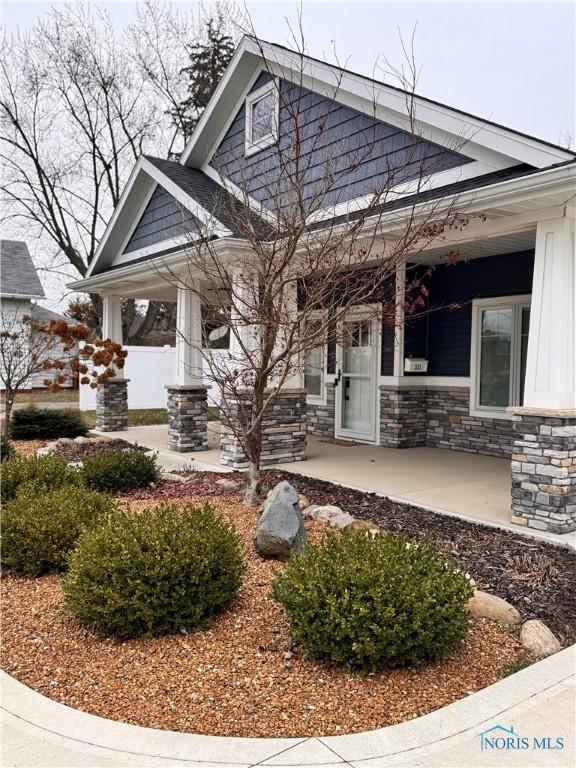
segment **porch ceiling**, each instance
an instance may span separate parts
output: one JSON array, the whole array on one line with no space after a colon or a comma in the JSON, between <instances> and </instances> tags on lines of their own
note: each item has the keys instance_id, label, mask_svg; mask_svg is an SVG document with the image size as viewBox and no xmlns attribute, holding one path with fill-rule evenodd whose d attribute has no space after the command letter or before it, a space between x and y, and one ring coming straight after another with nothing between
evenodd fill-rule
<instances>
[{"instance_id":1,"label":"porch ceiling","mask_svg":"<svg viewBox=\"0 0 576 768\"><path fill-rule=\"evenodd\" d=\"M536 225L525 231L506 234L490 238L477 239L454 243L453 248L459 253L462 258L467 260L535 249ZM418 256L415 261L428 264L440 262L446 255L447 249L453 246L449 243L440 248L433 248Z\"/></svg>"}]
</instances>

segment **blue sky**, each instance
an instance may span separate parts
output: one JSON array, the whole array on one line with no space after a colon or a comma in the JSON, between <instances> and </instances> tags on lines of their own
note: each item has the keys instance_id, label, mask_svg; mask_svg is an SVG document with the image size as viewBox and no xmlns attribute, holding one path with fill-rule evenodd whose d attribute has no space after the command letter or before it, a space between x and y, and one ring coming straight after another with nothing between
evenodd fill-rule
<instances>
[{"instance_id":1,"label":"blue sky","mask_svg":"<svg viewBox=\"0 0 576 768\"><path fill-rule=\"evenodd\" d=\"M340 60L356 71L372 75L378 54L384 54L394 63L401 63L398 29L408 38L416 22L416 58L421 70L418 92L429 97L553 142L559 142L567 135L575 136L576 6L573 2L380 2L326 2L307 0L303 5L304 28L309 53L320 58L329 57L334 46ZM294 24L297 16L298 3L268 1L248 2L247 7L258 34L265 39L286 44L289 39L286 17ZM49 9L51 2L3 2L3 22L10 30L31 26L39 14ZM132 19L135 5L132 1L94 3L111 11L115 23L122 26Z\"/></svg>"}]
</instances>

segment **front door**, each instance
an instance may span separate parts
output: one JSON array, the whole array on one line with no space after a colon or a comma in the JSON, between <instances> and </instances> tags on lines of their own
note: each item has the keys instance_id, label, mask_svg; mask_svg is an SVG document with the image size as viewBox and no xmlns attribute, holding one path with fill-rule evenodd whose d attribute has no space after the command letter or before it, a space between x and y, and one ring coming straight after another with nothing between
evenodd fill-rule
<instances>
[{"instance_id":1,"label":"front door","mask_svg":"<svg viewBox=\"0 0 576 768\"><path fill-rule=\"evenodd\" d=\"M373 319L359 315L343 321L340 337L341 341L338 351L338 383L336 394L336 437L369 442L374 442L376 438L376 385L378 338L376 323Z\"/></svg>"}]
</instances>

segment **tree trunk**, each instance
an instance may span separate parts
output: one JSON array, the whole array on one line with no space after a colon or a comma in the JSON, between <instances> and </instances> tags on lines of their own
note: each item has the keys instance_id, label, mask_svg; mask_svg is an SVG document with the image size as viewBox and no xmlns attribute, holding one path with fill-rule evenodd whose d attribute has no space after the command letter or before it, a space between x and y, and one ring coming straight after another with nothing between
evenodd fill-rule
<instances>
[{"instance_id":1,"label":"tree trunk","mask_svg":"<svg viewBox=\"0 0 576 768\"><path fill-rule=\"evenodd\" d=\"M256 461L250 461L248 469L248 482L244 496L244 504L247 506L258 506L260 498L261 488L260 463L259 459Z\"/></svg>"},{"instance_id":2,"label":"tree trunk","mask_svg":"<svg viewBox=\"0 0 576 768\"><path fill-rule=\"evenodd\" d=\"M6 390L5 393L5 402L4 419L2 425L2 433L9 437L9 428L15 395L12 391Z\"/></svg>"}]
</instances>

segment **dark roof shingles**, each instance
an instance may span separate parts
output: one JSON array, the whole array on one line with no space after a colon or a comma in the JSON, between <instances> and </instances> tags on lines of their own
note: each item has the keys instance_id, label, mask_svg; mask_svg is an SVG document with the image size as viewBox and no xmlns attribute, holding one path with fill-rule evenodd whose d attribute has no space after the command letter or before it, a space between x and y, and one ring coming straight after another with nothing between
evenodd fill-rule
<instances>
[{"instance_id":1,"label":"dark roof shingles","mask_svg":"<svg viewBox=\"0 0 576 768\"><path fill-rule=\"evenodd\" d=\"M35 268L26 243L22 241L0 240L0 295L7 296L15 296L45 298L45 294Z\"/></svg>"}]
</instances>

